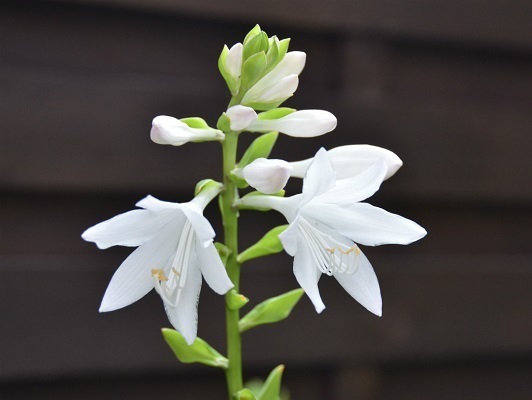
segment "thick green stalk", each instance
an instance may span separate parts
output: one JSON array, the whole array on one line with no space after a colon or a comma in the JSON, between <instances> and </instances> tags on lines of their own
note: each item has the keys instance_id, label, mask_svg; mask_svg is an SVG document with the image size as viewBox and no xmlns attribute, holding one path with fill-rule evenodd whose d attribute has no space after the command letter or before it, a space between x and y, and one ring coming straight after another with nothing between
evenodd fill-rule
<instances>
[{"instance_id":1,"label":"thick green stalk","mask_svg":"<svg viewBox=\"0 0 532 400\"><path fill-rule=\"evenodd\" d=\"M238 219L237 210L233 207L238 195L236 186L229 178L230 172L235 168L238 136L236 132L227 132L223 144L223 161L224 183L225 189L221 196L221 205L224 230L224 236L225 244L230 251L226 266L229 277L235 286L235 290L239 291L240 270L240 266L237 261L238 249ZM243 388L242 371L241 336L238 325L240 316L238 310L231 310L226 306L227 356L229 360L229 366L226 370L226 376L229 394L229 399L236 392Z\"/></svg>"}]
</instances>

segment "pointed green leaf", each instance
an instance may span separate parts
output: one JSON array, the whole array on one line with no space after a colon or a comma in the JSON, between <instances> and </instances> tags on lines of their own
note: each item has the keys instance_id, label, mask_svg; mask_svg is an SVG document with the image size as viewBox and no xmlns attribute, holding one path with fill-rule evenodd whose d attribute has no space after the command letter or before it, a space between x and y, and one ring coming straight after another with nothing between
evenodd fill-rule
<instances>
[{"instance_id":1,"label":"pointed green leaf","mask_svg":"<svg viewBox=\"0 0 532 400\"><path fill-rule=\"evenodd\" d=\"M188 118L184 118L180 119L180 121L186 124L190 127L192 128L207 129L211 129L205 120L199 117L190 117Z\"/></svg>"},{"instance_id":2,"label":"pointed green leaf","mask_svg":"<svg viewBox=\"0 0 532 400\"><path fill-rule=\"evenodd\" d=\"M236 393L233 397L236 400L257 400L257 399L253 393L253 392L248 389L244 388Z\"/></svg>"},{"instance_id":3,"label":"pointed green leaf","mask_svg":"<svg viewBox=\"0 0 532 400\"><path fill-rule=\"evenodd\" d=\"M304 293L303 289L296 289L279 296L271 298L257 305L239 321L239 326L240 332L243 332L259 325L273 323L286 319L303 294Z\"/></svg>"},{"instance_id":4,"label":"pointed green leaf","mask_svg":"<svg viewBox=\"0 0 532 400\"><path fill-rule=\"evenodd\" d=\"M283 248L282 244L278 236L280 234L288 228L288 225L283 225L272 229L268 232L256 243L248 248L238 255L237 260L240 264L250 260L264 256L281 252Z\"/></svg>"},{"instance_id":5,"label":"pointed green leaf","mask_svg":"<svg viewBox=\"0 0 532 400\"><path fill-rule=\"evenodd\" d=\"M237 310L241 308L249 302L249 299L243 295L238 293L235 289L231 289L233 290L230 290L226 297L226 301L227 307L231 310Z\"/></svg>"},{"instance_id":6,"label":"pointed green leaf","mask_svg":"<svg viewBox=\"0 0 532 400\"><path fill-rule=\"evenodd\" d=\"M267 111L258 114L258 119L263 120L269 120L278 119L284 117L293 113L296 111L295 109L284 107L280 108L277 108Z\"/></svg>"},{"instance_id":7,"label":"pointed green leaf","mask_svg":"<svg viewBox=\"0 0 532 400\"><path fill-rule=\"evenodd\" d=\"M282 375L284 371L284 365L278 365L270 374L264 384L258 396L257 395L258 400L280 400L281 383Z\"/></svg>"},{"instance_id":8,"label":"pointed green leaf","mask_svg":"<svg viewBox=\"0 0 532 400\"><path fill-rule=\"evenodd\" d=\"M267 60L265 52L261 51L251 56L243 63L241 77L241 90L243 91L248 89L254 85L264 74L266 67Z\"/></svg>"},{"instance_id":9,"label":"pointed green leaf","mask_svg":"<svg viewBox=\"0 0 532 400\"><path fill-rule=\"evenodd\" d=\"M196 338L192 345L188 345L183 336L177 331L172 329L164 328L162 330L163 336L165 340L179 360L184 363L201 363L210 366L226 369L228 366L228 359L223 356L215 350L206 342L200 338Z\"/></svg>"},{"instance_id":10,"label":"pointed green leaf","mask_svg":"<svg viewBox=\"0 0 532 400\"><path fill-rule=\"evenodd\" d=\"M258 158L266 158L269 156L278 137L278 132L274 131L264 134L263 134L254 140L250 145L242 157L242 158L238 164L238 168L243 168Z\"/></svg>"}]
</instances>

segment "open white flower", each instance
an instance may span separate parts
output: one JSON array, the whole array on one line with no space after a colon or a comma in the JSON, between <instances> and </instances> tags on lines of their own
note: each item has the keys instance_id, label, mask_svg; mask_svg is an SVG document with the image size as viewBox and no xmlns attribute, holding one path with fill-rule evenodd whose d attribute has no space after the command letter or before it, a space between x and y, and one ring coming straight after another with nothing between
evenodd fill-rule
<instances>
[{"instance_id":1,"label":"open white flower","mask_svg":"<svg viewBox=\"0 0 532 400\"><path fill-rule=\"evenodd\" d=\"M257 109L264 109L257 106L261 104L269 104L282 102L293 95L297 88L299 82L298 76L302 71L304 67L306 59L306 53L298 51L293 51L287 53L281 61L268 73L263 77L248 90L242 99L241 104L249 106L253 105Z\"/></svg>"},{"instance_id":2,"label":"open white flower","mask_svg":"<svg viewBox=\"0 0 532 400\"><path fill-rule=\"evenodd\" d=\"M154 288L162 298L166 312L171 323L185 338L190 345L197 336L197 306L203 276L211 288L218 294L224 294L233 287L222 262L213 244L214 230L202 213L206 205L219 193L221 185L217 184L203 190L191 202L179 204L161 201L151 196L144 198L135 205L143 209L123 213L90 228L83 233L83 239L94 242L101 250L115 245L138 247L120 266L113 276L107 288L99 312L113 311L129 305L143 297Z\"/></svg>"},{"instance_id":3,"label":"open white flower","mask_svg":"<svg viewBox=\"0 0 532 400\"><path fill-rule=\"evenodd\" d=\"M316 110L312 109L295 111L290 109L289 113L281 117L271 117L272 111L262 113L257 115L253 108L240 105L236 105L228 109L226 113L230 120L230 126L232 130L237 131L246 130L252 132L265 132L276 131L294 137L314 137L322 135L335 129L337 124L337 119L332 113L322 110Z\"/></svg>"},{"instance_id":4,"label":"open white flower","mask_svg":"<svg viewBox=\"0 0 532 400\"><path fill-rule=\"evenodd\" d=\"M325 307L318 289L318 281L322 274L333 275L346 291L369 311L380 316L382 312L382 302L377 278L369 261L360 250L356 243L371 246L386 244L408 244L421 238L426 235L426 231L421 227L412 221L379 208L361 202L376 192L388 172L386 164L381 159L362 172L350 178L336 181L335 172L324 149L320 149L308 169L303 182L303 193L288 198L269 196L252 196L241 199L240 203L246 206L274 209L282 213L290 224L288 228L279 237L286 252L294 257L294 273L298 282L305 291L315 306L317 312L321 312Z\"/></svg>"},{"instance_id":5,"label":"open white flower","mask_svg":"<svg viewBox=\"0 0 532 400\"><path fill-rule=\"evenodd\" d=\"M329 159L336 174L336 179L340 180L351 177L363 171L368 168L376 162L380 160L384 161L387 167L387 172L384 178L385 180L394 175L403 164L400 158L394 153L386 149L380 147L369 145L344 145L328 150ZM309 166L313 162L314 158L309 158L301 161L289 162L293 169L291 173L291 177L303 178Z\"/></svg>"},{"instance_id":6,"label":"open white flower","mask_svg":"<svg viewBox=\"0 0 532 400\"><path fill-rule=\"evenodd\" d=\"M195 127L191 127L177 118L161 115L163 116L158 116L153 119L152 126L150 133L150 137L152 141L158 144L180 146L188 142L198 142L220 140L224 138L224 134L219 130L211 128L206 125L200 128Z\"/></svg>"}]
</instances>

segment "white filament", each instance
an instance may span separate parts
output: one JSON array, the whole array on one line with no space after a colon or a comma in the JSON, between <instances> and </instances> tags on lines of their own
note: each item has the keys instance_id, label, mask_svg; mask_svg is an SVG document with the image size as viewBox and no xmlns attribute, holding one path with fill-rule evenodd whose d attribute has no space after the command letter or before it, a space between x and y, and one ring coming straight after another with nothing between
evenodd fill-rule
<instances>
[{"instance_id":1,"label":"white filament","mask_svg":"<svg viewBox=\"0 0 532 400\"><path fill-rule=\"evenodd\" d=\"M344 274L353 274L357 272L360 262L360 251L356 245L350 247L336 240L330 235L326 234L315 228L307 221L303 217L299 221L298 227L307 245L309 246L310 252L321 272L330 276L336 273Z\"/></svg>"},{"instance_id":2,"label":"white filament","mask_svg":"<svg viewBox=\"0 0 532 400\"><path fill-rule=\"evenodd\" d=\"M190 261L191 253L194 244L195 234L191 224L187 221L183 229L175 255L167 279L161 270L156 270L152 271L152 275L155 281L155 289L162 299L165 305L174 309L178 304L184 287L186 283L188 266Z\"/></svg>"}]
</instances>

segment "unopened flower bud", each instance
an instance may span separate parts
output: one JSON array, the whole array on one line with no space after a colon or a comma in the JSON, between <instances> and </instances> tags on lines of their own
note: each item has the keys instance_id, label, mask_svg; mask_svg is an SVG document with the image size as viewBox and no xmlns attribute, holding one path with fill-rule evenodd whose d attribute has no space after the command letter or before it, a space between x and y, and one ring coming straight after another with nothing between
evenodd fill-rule
<instances>
[{"instance_id":1,"label":"unopened flower bud","mask_svg":"<svg viewBox=\"0 0 532 400\"><path fill-rule=\"evenodd\" d=\"M159 116L153 119L150 135L151 140L158 144L178 146L182 145L188 142L197 142L219 140L223 138L224 134L220 131L209 127L205 124L201 127L192 127L180 120L169 116Z\"/></svg>"},{"instance_id":2,"label":"unopened flower bud","mask_svg":"<svg viewBox=\"0 0 532 400\"><path fill-rule=\"evenodd\" d=\"M278 131L293 137L313 137L322 135L331 131L337 126L337 118L330 112L322 110L300 110L289 114L283 117L275 119L263 118L259 114L259 119L250 124L248 128L251 131L259 132ZM262 114L269 114L267 112Z\"/></svg>"},{"instance_id":3,"label":"unopened flower bud","mask_svg":"<svg viewBox=\"0 0 532 400\"><path fill-rule=\"evenodd\" d=\"M256 112L252 108L239 105L231 107L226 111L226 114L230 120L230 129L233 131L241 131L245 129L258 118Z\"/></svg>"},{"instance_id":4,"label":"unopened flower bud","mask_svg":"<svg viewBox=\"0 0 532 400\"><path fill-rule=\"evenodd\" d=\"M242 175L249 185L261 192L267 194L271 194L276 193L283 189L289 179L292 168L289 163L283 160L275 159L258 158L242 169Z\"/></svg>"},{"instance_id":5,"label":"unopened flower bud","mask_svg":"<svg viewBox=\"0 0 532 400\"><path fill-rule=\"evenodd\" d=\"M241 104L251 106L256 109L261 110L266 110L275 107L293 95L298 85L298 76L304 68L306 57L305 52L296 51L287 53L281 61L268 73L263 77L248 90L242 99Z\"/></svg>"}]
</instances>

